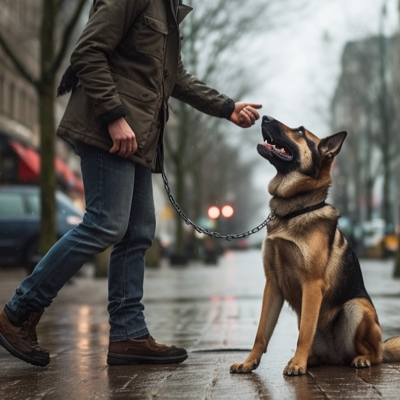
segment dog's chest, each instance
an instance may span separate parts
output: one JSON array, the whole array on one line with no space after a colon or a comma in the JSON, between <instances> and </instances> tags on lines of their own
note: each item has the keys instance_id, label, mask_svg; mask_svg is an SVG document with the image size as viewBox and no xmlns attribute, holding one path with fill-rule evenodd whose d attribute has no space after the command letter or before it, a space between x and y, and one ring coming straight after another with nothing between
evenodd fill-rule
<instances>
[{"instance_id":1,"label":"dog's chest","mask_svg":"<svg viewBox=\"0 0 400 400\"><path fill-rule=\"evenodd\" d=\"M302 280L298 273L297 269L291 270L289 268L283 269L281 268L276 271L275 275L282 294L285 300L289 303L291 307L295 309L301 305L302 295L302 286L301 282Z\"/></svg>"},{"instance_id":2,"label":"dog's chest","mask_svg":"<svg viewBox=\"0 0 400 400\"><path fill-rule=\"evenodd\" d=\"M279 287L286 301L294 308L301 304L302 290L302 284L305 278L306 270L303 254L301 248L301 243L292 240L289 236L277 235L270 235L266 238L263 256L264 256L264 265L266 276L271 278Z\"/></svg>"}]
</instances>

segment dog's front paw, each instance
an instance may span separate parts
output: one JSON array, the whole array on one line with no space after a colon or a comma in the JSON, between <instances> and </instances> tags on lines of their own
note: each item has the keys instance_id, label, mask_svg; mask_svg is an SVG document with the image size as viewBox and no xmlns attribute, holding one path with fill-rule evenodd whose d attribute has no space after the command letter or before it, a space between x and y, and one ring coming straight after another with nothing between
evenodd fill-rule
<instances>
[{"instance_id":1,"label":"dog's front paw","mask_svg":"<svg viewBox=\"0 0 400 400\"><path fill-rule=\"evenodd\" d=\"M255 360L253 362L249 362L247 361L243 363L237 363L233 364L230 368L230 373L249 373L256 369L258 367L259 363L259 361Z\"/></svg>"},{"instance_id":2,"label":"dog's front paw","mask_svg":"<svg viewBox=\"0 0 400 400\"><path fill-rule=\"evenodd\" d=\"M351 362L352 367L359 368L367 368L371 366L371 363L367 356L363 355L365 356L359 356L353 359L352 364Z\"/></svg>"},{"instance_id":3,"label":"dog's front paw","mask_svg":"<svg viewBox=\"0 0 400 400\"><path fill-rule=\"evenodd\" d=\"M307 361L304 362L294 357L290 360L288 364L285 368L283 372L284 375L291 376L295 376L302 375L306 374L307 370Z\"/></svg>"}]
</instances>

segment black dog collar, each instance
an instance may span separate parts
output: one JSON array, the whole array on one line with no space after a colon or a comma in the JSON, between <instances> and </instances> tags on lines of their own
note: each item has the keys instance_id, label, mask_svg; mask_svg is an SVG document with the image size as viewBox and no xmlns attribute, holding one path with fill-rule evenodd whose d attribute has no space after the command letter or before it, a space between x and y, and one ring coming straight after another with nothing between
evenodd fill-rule
<instances>
[{"instance_id":1,"label":"black dog collar","mask_svg":"<svg viewBox=\"0 0 400 400\"><path fill-rule=\"evenodd\" d=\"M291 219L300 215L308 213L316 210L328 205L324 200L323 202L310 206L300 210L294 211L280 218L287 220Z\"/></svg>"}]
</instances>

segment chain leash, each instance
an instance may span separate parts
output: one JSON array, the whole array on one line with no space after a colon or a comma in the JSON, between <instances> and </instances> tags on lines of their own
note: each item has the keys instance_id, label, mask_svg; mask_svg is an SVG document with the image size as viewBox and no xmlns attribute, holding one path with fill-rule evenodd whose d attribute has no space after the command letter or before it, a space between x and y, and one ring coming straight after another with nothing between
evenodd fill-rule
<instances>
[{"instance_id":1,"label":"chain leash","mask_svg":"<svg viewBox=\"0 0 400 400\"><path fill-rule=\"evenodd\" d=\"M169 199L172 205L184 221L188 225L192 226L197 232L205 234L211 237L221 239L225 239L229 241L233 239L238 239L245 238L253 234L258 232L266 226L270 222L276 218L273 212L270 213L266 220L265 220L259 225L252 229L248 231L236 234L221 235L220 233L211 231L199 226L189 219L182 210L178 203L175 200L171 193L171 191L165 171L163 166L161 166L161 172L164 184L165 189L167 193Z\"/></svg>"}]
</instances>

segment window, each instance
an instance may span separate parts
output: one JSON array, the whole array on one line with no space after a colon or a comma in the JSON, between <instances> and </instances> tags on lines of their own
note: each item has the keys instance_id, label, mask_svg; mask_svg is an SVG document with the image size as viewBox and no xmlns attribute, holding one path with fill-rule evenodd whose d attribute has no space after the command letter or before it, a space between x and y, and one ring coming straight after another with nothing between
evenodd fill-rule
<instances>
[{"instance_id":1,"label":"window","mask_svg":"<svg viewBox=\"0 0 400 400\"><path fill-rule=\"evenodd\" d=\"M21 195L16 193L0 193L0 216L4 217L7 216L23 216L25 212L24 207L23 199Z\"/></svg>"},{"instance_id":2,"label":"window","mask_svg":"<svg viewBox=\"0 0 400 400\"><path fill-rule=\"evenodd\" d=\"M9 87L9 107L8 109L10 118L14 118L15 116L15 86L12 82Z\"/></svg>"},{"instance_id":3,"label":"window","mask_svg":"<svg viewBox=\"0 0 400 400\"><path fill-rule=\"evenodd\" d=\"M25 94L23 90L19 90L18 92L17 90L18 99L17 97L16 117L16 119L18 122L25 123Z\"/></svg>"},{"instance_id":4,"label":"window","mask_svg":"<svg viewBox=\"0 0 400 400\"><path fill-rule=\"evenodd\" d=\"M24 123L27 127L31 127L33 125L32 121L30 117L31 111L31 97L26 93L25 92L24 105L25 103L24 110Z\"/></svg>"},{"instance_id":5,"label":"window","mask_svg":"<svg viewBox=\"0 0 400 400\"><path fill-rule=\"evenodd\" d=\"M35 194L29 194L26 199L27 199L27 203L28 213L30 215L40 215L40 210L41 208L39 195Z\"/></svg>"}]
</instances>

